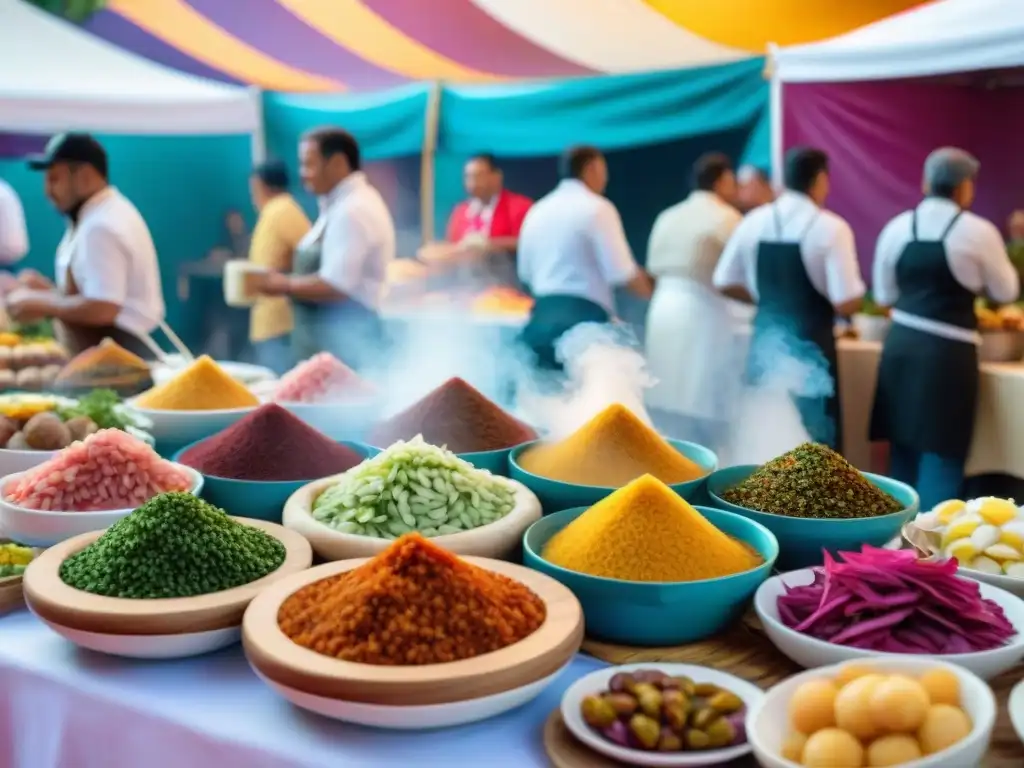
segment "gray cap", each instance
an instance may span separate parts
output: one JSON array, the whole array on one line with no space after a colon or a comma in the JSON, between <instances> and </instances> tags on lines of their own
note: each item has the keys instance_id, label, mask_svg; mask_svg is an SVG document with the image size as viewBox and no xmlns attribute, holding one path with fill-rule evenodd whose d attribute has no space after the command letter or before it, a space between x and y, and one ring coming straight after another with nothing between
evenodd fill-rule
<instances>
[{"instance_id":1,"label":"gray cap","mask_svg":"<svg viewBox=\"0 0 1024 768\"><path fill-rule=\"evenodd\" d=\"M977 175L980 168L980 163L973 155L961 149L953 147L945 147L934 150L927 158L924 165L924 180L928 190L933 190L937 187L951 189L968 180L973 180Z\"/></svg>"}]
</instances>

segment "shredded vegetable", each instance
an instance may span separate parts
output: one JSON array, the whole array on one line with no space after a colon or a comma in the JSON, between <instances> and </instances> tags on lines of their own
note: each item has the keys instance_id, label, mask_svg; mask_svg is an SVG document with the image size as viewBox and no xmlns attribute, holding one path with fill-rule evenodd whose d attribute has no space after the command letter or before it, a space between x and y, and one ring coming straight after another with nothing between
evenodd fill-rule
<instances>
[{"instance_id":1,"label":"shredded vegetable","mask_svg":"<svg viewBox=\"0 0 1024 768\"><path fill-rule=\"evenodd\" d=\"M786 586L786 593L776 600L781 621L791 629L831 643L888 653L955 654L989 650L1005 645L1017 633L999 605L981 597L978 583L957 577L957 561L936 562L920 560L913 551L894 551L865 546L860 553L840 553L841 562L826 553L824 566L816 568L814 581L811 585Z\"/></svg>"}]
</instances>

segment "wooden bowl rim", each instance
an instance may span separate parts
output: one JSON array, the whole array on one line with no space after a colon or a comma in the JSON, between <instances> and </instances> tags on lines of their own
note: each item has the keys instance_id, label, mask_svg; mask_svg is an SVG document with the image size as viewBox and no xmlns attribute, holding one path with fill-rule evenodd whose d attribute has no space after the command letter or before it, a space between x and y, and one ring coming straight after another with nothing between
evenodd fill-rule
<instances>
[{"instance_id":1,"label":"wooden bowl rim","mask_svg":"<svg viewBox=\"0 0 1024 768\"><path fill-rule=\"evenodd\" d=\"M312 561L312 550L308 541L299 534L280 525L256 519L232 517L234 521L262 530L280 541L285 547L285 559L276 570L253 582L211 594L179 598L135 599L109 597L78 590L64 583L59 576L60 564L95 541L106 531L93 531L69 539L45 550L29 564L22 576L28 604L45 619L69 628L104 634L116 634L102 628L105 620L112 616L121 621L126 619L157 620L165 629L176 623L185 623L197 614L245 607L263 588L280 579L307 569ZM169 630L160 632L146 632L138 634L176 634Z\"/></svg>"}]
</instances>

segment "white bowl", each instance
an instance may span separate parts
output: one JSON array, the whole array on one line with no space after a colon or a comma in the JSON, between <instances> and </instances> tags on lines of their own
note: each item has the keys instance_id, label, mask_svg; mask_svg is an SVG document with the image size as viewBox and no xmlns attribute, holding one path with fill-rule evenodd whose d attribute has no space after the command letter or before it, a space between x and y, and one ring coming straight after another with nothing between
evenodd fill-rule
<instances>
[{"instance_id":1,"label":"white bowl","mask_svg":"<svg viewBox=\"0 0 1024 768\"><path fill-rule=\"evenodd\" d=\"M0 477L22 472L32 468L48 460L60 451L13 450L0 449Z\"/></svg>"},{"instance_id":2,"label":"white bowl","mask_svg":"<svg viewBox=\"0 0 1024 768\"><path fill-rule=\"evenodd\" d=\"M324 490L337 482L338 475L309 483L298 490L288 499L283 510L282 525L299 533L307 539L318 556L329 561L333 561L375 556L394 543L390 540L339 532L312 517L311 508L313 502ZM507 515L487 525L453 534L432 537L430 541L458 555L505 559L517 549L527 528L541 517L542 509L538 498L521 483L503 478L515 488L515 506Z\"/></svg>"},{"instance_id":3,"label":"white bowl","mask_svg":"<svg viewBox=\"0 0 1024 768\"><path fill-rule=\"evenodd\" d=\"M418 730L459 726L494 717L521 706L534 699L548 687L569 664L568 663L551 675L521 687L489 696L444 704L409 706L390 706L353 702L314 695L281 684L269 678L253 667L254 672L277 693L298 707L333 719L365 726L397 730Z\"/></svg>"},{"instance_id":4,"label":"white bowl","mask_svg":"<svg viewBox=\"0 0 1024 768\"><path fill-rule=\"evenodd\" d=\"M1024 657L1024 601L1005 591L986 584L979 584L981 596L998 604L1017 632L1007 645L993 650L958 654L946 654L923 657L912 654L891 654L829 643L796 631L784 625L778 611L776 599L785 593L783 581L791 587L812 584L814 576L813 569L804 569L769 578L759 587L754 597L754 607L769 638L778 649L796 663L806 668L820 667L855 660L886 658L912 660L922 658L951 663L966 668L983 679L991 679L1017 665Z\"/></svg>"},{"instance_id":5,"label":"white bowl","mask_svg":"<svg viewBox=\"0 0 1024 768\"><path fill-rule=\"evenodd\" d=\"M993 693L986 683L962 667L932 658L920 657L898 658L887 656L874 659L868 665L882 672L918 675L937 667L945 668L956 674L960 682L963 709L972 722L973 728L966 738L952 747L939 753L901 764L899 768L974 768L982 763L990 742L996 716L996 703ZM835 665L804 672L788 679L771 688L761 702L751 709L746 720L747 735L755 756L763 768L801 768L798 764L780 756L783 743L790 730L788 711L790 699L800 685L811 680L835 677L842 665Z\"/></svg>"},{"instance_id":6,"label":"white bowl","mask_svg":"<svg viewBox=\"0 0 1024 768\"><path fill-rule=\"evenodd\" d=\"M276 374L270 369L262 366L247 363L227 361L216 361L218 366L222 368L228 375L248 386L259 382L272 380L276 378ZM155 387L165 383L190 364L179 356L168 356L168 363L156 363L151 366L151 374Z\"/></svg>"},{"instance_id":7,"label":"white bowl","mask_svg":"<svg viewBox=\"0 0 1024 768\"><path fill-rule=\"evenodd\" d=\"M1024 679L1012 689L1008 702L1008 709L1011 722L1019 739L1024 743Z\"/></svg>"},{"instance_id":8,"label":"white bowl","mask_svg":"<svg viewBox=\"0 0 1024 768\"><path fill-rule=\"evenodd\" d=\"M861 340L874 342L881 342L885 340L892 322L888 317L859 313L853 315L852 322L853 326Z\"/></svg>"},{"instance_id":9,"label":"white bowl","mask_svg":"<svg viewBox=\"0 0 1024 768\"><path fill-rule=\"evenodd\" d=\"M6 501L5 490L8 484L20 477L22 472L0 478L0 529L7 538L32 547L49 547L81 534L106 529L132 512L134 508L86 512L40 511L19 506ZM175 464L194 478L190 493L196 496L200 494L204 481L202 474L190 467Z\"/></svg>"},{"instance_id":10,"label":"white bowl","mask_svg":"<svg viewBox=\"0 0 1024 768\"><path fill-rule=\"evenodd\" d=\"M278 403L306 423L334 440L358 440L377 420L380 410L380 401L378 397L371 396L344 402L320 404L282 402Z\"/></svg>"},{"instance_id":11,"label":"white bowl","mask_svg":"<svg viewBox=\"0 0 1024 768\"><path fill-rule=\"evenodd\" d=\"M55 632L77 646L108 655L140 659L172 659L202 655L238 643L241 638L241 626L201 632L167 635L129 635L103 634L78 630L44 620L44 623Z\"/></svg>"},{"instance_id":12,"label":"white bowl","mask_svg":"<svg viewBox=\"0 0 1024 768\"><path fill-rule=\"evenodd\" d=\"M134 399L128 403L133 409L151 422L153 426L148 430L158 444L171 445L179 447L201 440L225 429L255 410L257 406L216 410L158 410L139 407Z\"/></svg>"},{"instance_id":13,"label":"white bowl","mask_svg":"<svg viewBox=\"0 0 1024 768\"><path fill-rule=\"evenodd\" d=\"M1024 579L1012 577L1000 574L1000 575L987 574L976 570L960 566L957 572L959 576L987 584L1020 597L1024 597Z\"/></svg>"},{"instance_id":14,"label":"white bowl","mask_svg":"<svg viewBox=\"0 0 1024 768\"><path fill-rule=\"evenodd\" d=\"M615 674L645 669L661 671L669 675L689 677L697 683L712 683L730 691L742 699L749 711L764 698L765 694L760 688L742 679L721 671L706 667L685 664L648 662L605 668L591 673L573 683L564 694L561 703L561 714L567 728L575 738L591 749L619 761L636 765L669 768L710 765L732 761L752 751L749 742L717 750L671 753L648 752L620 746L609 741L590 728L583 719L580 706L586 696L606 692L610 680Z\"/></svg>"}]
</instances>

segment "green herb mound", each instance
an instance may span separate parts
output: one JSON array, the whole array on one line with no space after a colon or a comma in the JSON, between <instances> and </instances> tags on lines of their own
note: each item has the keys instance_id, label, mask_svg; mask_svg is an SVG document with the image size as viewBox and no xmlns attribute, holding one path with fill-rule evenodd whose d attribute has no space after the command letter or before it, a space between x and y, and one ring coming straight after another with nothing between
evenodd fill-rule
<instances>
[{"instance_id":1,"label":"green herb mound","mask_svg":"<svg viewBox=\"0 0 1024 768\"><path fill-rule=\"evenodd\" d=\"M112 526L92 544L64 561L60 568L60 579L73 588L104 596L133 599L179 598L209 594L248 584L276 570L285 560L285 548L281 542L259 529L234 521L222 510L186 493L175 492L158 495Z\"/></svg>"},{"instance_id":2,"label":"green herb mound","mask_svg":"<svg viewBox=\"0 0 1024 768\"><path fill-rule=\"evenodd\" d=\"M825 445L808 442L764 464L741 483L721 494L725 501L749 509L788 517L839 519L866 518L895 513L903 509L903 505L890 495L872 484L854 467L840 455Z\"/></svg>"}]
</instances>

